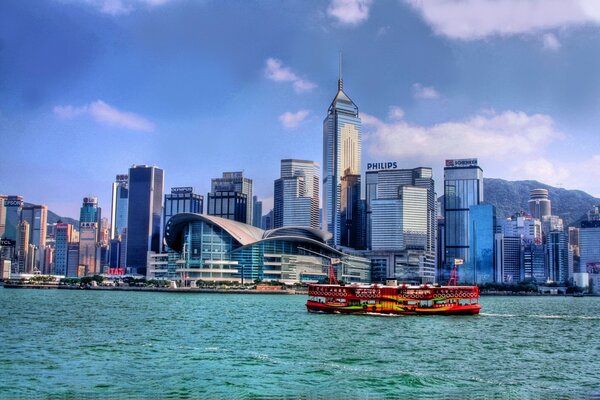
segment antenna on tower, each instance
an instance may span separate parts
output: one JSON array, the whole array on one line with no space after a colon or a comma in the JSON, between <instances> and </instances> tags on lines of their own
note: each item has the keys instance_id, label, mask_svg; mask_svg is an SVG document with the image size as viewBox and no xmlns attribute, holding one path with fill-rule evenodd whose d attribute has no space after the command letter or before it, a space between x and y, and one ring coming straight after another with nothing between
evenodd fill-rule
<instances>
[{"instance_id":1,"label":"antenna on tower","mask_svg":"<svg viewBox=\"0 0 600 400\"><path fill-rule=\"evenodd\" d=\"M342 53L340 50L339 55L339 73L338 86L338 90L342 90L343 88L342 68Z\"/></svg>"}]
</instances>

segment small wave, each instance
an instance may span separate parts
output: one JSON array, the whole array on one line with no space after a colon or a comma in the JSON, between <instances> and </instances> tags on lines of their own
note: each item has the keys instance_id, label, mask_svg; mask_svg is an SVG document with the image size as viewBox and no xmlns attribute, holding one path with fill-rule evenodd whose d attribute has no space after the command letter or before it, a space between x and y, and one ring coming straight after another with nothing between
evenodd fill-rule
<instances>
[{"instance_id":1,"label":"small wave","mask_svg":"<svg viewBox=\"0 0 600 400\"><path fill-rule=\"evenodd\" d=\"M552 319L577 320L575 319L592 320L600 320L600 317L596 316L567 315L551 315L553 314L547 315L543 314L523 315L509 314L487 313L480 313L481 316L492 317L504 317L511 318L515 317L526 318Z\"/></svg>"},{"instance_id":2,"label":"small wave","mask_svg":"<svg viewBox=\"0 0 600 400\"><path fill-rule=\"evenodd\" d=\"M479 315L483 316L498 317L515 317L518 315L510 314L505 314L487 313L480 313Z\"/></svg>"}]
</instances>

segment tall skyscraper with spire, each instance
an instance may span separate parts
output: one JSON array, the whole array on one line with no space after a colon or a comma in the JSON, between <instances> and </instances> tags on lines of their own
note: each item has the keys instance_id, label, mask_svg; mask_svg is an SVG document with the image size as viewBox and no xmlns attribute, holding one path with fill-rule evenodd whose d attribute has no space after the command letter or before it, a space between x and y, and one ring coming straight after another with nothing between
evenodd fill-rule
<instances>
[{"instance_id":1,"label":"tall skyscraper with spire","mask_svg":"<svg viewBox=\"0 0 600 400\"><path fill-rule=\"evenodd\" d=\"M356 205L351 203L360 197L361 136L361 121L358 108L343 90L342 67L341 54L338 84L338 91L331 104L323 124L323 229L332 233L331 244L335 246L352 246L351 234L343 234L355 225L352 220L355 216L355 213L343 211L356 209ZM343 188L343 184L349 182L353 183L354 191L358 190L358 196L342 196L342 192L349 188Z\"/></svg>"}]
</instances>

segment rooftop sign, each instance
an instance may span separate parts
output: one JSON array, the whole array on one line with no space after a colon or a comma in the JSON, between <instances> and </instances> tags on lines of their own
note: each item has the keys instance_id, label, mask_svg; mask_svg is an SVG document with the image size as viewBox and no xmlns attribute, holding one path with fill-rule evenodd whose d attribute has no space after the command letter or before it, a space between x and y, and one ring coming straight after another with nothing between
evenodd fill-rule
<instances>
[{"instance_id":1,"label":"rooftop sign","mask_svg":"<svg viewBox=\"0 0 600 400\"><path fill-rule=\"evenodd\" d=\"M367 170L380 170L393 169L397 169L397 162L393 162L389 161L387 162L383 162L367 163Z\"/></svg>"},{"instance_id":2,"label":"rooftop sign","mask_svg":"<svg viewBox=\"0 0 600 400\"><path fill-rule=\"evenodd\" d=\"M460 167L470 167L477 166L478 161L475 157L474 159L456 159L446 160L445 163L445 167L455 167L453 168Z\"/></svg>"},{"instance_id":3,"label":"rooftop sign","mask_svg":"<svg viewBox=\"0 0 600 400\"><path fill-rule=\"evenodd\" d=\"M183 194L192 193L193 191L193 187L175 187L171 188L171 193L174 194Z\"/></svg>"}]
</instances>

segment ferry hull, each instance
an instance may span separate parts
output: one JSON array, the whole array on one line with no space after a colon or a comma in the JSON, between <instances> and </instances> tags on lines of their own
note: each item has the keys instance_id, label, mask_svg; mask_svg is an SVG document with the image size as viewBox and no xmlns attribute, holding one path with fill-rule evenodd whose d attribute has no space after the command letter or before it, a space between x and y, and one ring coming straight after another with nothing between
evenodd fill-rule
<instances>
[{"instance_id":1,"label":"ferry hull","mask_svg":"<svg viewBox=\"0 0 600 400\"><path fill-rule=\"evenodd\" d=\"M481 308L480 304L474 304L448 307L430 308L412 307L400 308L386 308L378 306L356 307L338 306L309 301L306 305L308 312L319 313L361 314L401 315L474 315L479 314Z\"/></svg>"}]
</instances>

